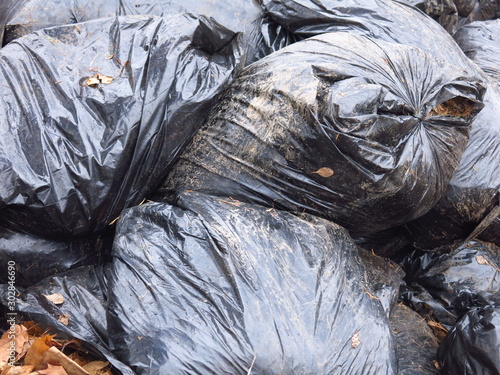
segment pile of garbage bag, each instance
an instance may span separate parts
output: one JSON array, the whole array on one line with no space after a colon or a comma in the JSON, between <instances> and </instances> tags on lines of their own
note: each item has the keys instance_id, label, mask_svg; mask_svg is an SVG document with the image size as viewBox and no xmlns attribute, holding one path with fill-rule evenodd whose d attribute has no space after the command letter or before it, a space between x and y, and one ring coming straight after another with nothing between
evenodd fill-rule
<instances>
[{"instance_id":1,"label":"pile of garbage bag","mask_svg":"<svg viewBox=\"0 0 500 375\"><path fill-rule=\"evenodd\" d=\"M83 370L90 375L147 374L353 374L456 375L499 374L500 174L500 65L498 1L426 0L367 0L157 1L8 0L0 3L0 262L8 272L0 274L0 331L0 372L73 374L75 363L70 350L94 357L106 370ZM47 334L44 345L60 352L59 359L33 363L22 346L8 352L8 334L30 326Z\"/></svg>"}]
</instances>

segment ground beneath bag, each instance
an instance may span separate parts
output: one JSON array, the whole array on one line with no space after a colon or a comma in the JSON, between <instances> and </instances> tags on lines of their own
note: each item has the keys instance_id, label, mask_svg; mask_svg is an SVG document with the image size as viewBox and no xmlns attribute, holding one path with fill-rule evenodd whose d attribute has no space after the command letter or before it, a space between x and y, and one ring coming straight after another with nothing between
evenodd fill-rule
<instances>
[{"instance_id":1,"label":"ground beneath bag","mask_svg":"<svg viewBox=\"0 0 500 375\"><path fill-rule=\"evenodd\" d=\"M395 352L386 313L381 303L371 292L358 251L345 230L334 224L306 215L300 218L290 214L232 200L225 200L186 192L177 201L180 208L158 203L152 203L129 209L119 221L109 282L108 326L113 352L139 374L160 373L246 374L250 372L257 374L392 374L396 372Z\"/></svg>"},{"instance_id":2,"label":"ground beneath bag","mask_svg":"<svg viewBox=\"0 0 500 375\"><path fill-rule=\"evenodd\" d=\"M112 18L40 31L10 44L0 51L0 78L4 83L0 88L0 219L17 230L59 239L70 236L82 236L101 231L118 217L123 208L139 204L164 178L183 147L200 125L215 96L226 86L240 65L241 51L237 35L205 18L188 15L173 15L166 18L140 16Z\"/></svg>"},{"instance_id":3,"label":"ground beneath bag","mask_svg":"<svg viewBox=\"0 0 500 375\"><path fill-rule=\"evenodd\" d=\"M343 33L330 33L293 44L247 67L231 85L214 108L205 126L196 135L156 196L167 196L177 189L200 191L213 195L224 196L286 210L309 213L329 219L345 227L354 235L362 235L396 226L422 215L434 205L444 192L467 141L470 122L481 107L482 87L474 76L436 59L419 49Z\"/></svg>"}]
</instances>

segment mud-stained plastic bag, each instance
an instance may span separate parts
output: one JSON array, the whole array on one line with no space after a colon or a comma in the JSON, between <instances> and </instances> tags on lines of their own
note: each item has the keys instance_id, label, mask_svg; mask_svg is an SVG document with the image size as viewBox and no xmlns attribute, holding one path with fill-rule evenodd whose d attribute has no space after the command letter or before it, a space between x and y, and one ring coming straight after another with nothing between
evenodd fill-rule
<instances>
[{"instance_id":1,"label":"mud-stained plastic bag","mask_svg":"<svg viewBox=\"0 0 500 375\"><path fill-rule=\"evenodd\" d=\"M134 375L133 371L121 362L109 351L106 315L107 283L107 274L109 266L85 266L49 277L26 289L17 287L16 306L16 319L34 322L42 331L46 331L51 334L56 334L57 338L68 340L76 339L82 350L112 364L114 374ZM0 285L0 314L4 316L9 302L7 285ZM50 298L56 294L61 303L57 304L53 303Z\"/></svg>"},{"instance_id":2,"label":"mud-stained plastic bag","mask_svg":"<svg viewBox=\"0 0 500 375\"><path fill-rule=\"evenodd\" d=\"M494 306L490 305L480 308L476 308L467 313L452 329L441 344L438 352L438 356L442 369L442 374L447 375L465 374L484 375L495 375L500 374L500 298L496 298L498 303Z\"/></svg>"},{"instance_id":3,"label":"mud-stained plastic bag","mask_svg":"<svg viewBox=\"0 0 500 375\"><path fill-rule=\"evenodd\" d=\"M150 191L160 184L185 144L202 123L206 112L215 97L228 83L240 65L241 52L238 35L206 18L183 14L164 18L144 16L117 17L42 30L12 43L0 50L0 149L0 220L20 231L60 239L66 236L85 235L101 231L118 217L123 208L139 204Z\"/></svg>"},{"instance_id":4,"label":"mud-stained plastic bag","mask_svg":"<svg viewBox=\"0 0 500 375\"><path fill-rule=\"evenodd\" d=\"M15 261L16 273L16 286L25 287L31 286L45 278L65 271L85 265L96 265L104 263L110 260L110 256L114 234L112 230L93 236L60 241L41 238L3 228L0 228L0 264L7 264ZM7 272L0 274L0 284L7 283L8 275Z\"/></svg>"},{"instance_id":5,"label":"mud-stained plastic bag","mask_svg":"<svg viewBox=\"0 0 500 375\"><path fill-rule=\"evenodd\" d=\"M290 214L232 200L213 198L194 193L184 193L177 201L179 208L159 203L150 203L127 210L118 224L109 288L108 327L113 352L137 373L214 374L244 375L249 373L284 374L394 374L396 370L394 346L386 312L370 287L357 249L344 229L332 223L306 215L300 218Z\"/></svg>"},{"instance_id":6,"label":"mud-stained plastic bag","mask_svg":"<svg viewBox=\"0 0 500 375\"><path fill-rule=\"evenodd\" d=\"M500 235L494 220L500 213L500 121L500 53L500 22L496 21L476 22L462 28L454 37L467 55L484 70L490 79L484 101L485 106L473 122L469 142L462 157L460 164L455 172L445 193L435 207L428 213L407 226L413 243L417 247L428 250L445 250L456 247L468 238L477 236L492 223L492 227L484 239L500 244Z\"/></svg>"},{"instance_id":7,"label":"mud-stained plastic bag","mask_svg":"<svg viewBox=\"0 0 500 375\"><path fill-rule=\"evenodd\" d=\"M391 312L390 320L391 328L395 337L397 346L398 368L397 375L429 375L440 374L435 365L438 347L438 342L432 331L425 321L421 316L403 304L398 304Z\"/></svg>"},{"instance_id":8,"label":"mud-stained plastic bag","mask_svg":"<svg viewBox=\"0 0 500 375\"><path fill-rule=\"evenodd\" d=\"M476 76L435 58L419 49L343 33L329 33L291 45L247 67L226 91L214 108L205 126L197 134L176 165L158 195L167 196L177 189L195 190L297 212L303 211L332 220L357 235L379 231L411 220L423 214L433 206L443 193L467 143L470 123L480 108L483 89Z\"/></svg>"},{"instance_id":9,"label":"mud-stained plastic bag","mask_svg":"<svg viewBox=\"0 0 500 375\"><path fill-rule=\"evenodd\" d=\"M247 1L209 0L202 1L194 0L97 0L24 0L24 4L18 5L11 11L6 21L4 44L22 36L41 29L49 27L83 22L108 17L138 15L161 16L169 16L176 13L196 13L207 17L211 17L220 24L236 32L252 33L257 25L255 21L260 18L262 12L259 6L251 0Z\"/></svg>"}]
</instances>

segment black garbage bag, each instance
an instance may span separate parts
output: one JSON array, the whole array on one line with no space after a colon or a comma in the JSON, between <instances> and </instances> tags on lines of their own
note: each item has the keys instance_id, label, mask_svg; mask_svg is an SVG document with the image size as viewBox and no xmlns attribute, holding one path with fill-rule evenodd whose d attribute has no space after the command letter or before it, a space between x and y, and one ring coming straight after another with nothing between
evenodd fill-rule
<instances>
[{"instance_id":1,"label":"black garbage bag","mask_svg":"<svg viewBox=\"0 0 500 375\"><path fill-rule=\"evenodd\" d=\"M192 193L183 193L176 202L180 208L160 203L150 203L127 210L118 223L112 267L108 281L108 328L114 353L138 374L290 374L395 374L397 369L393 342L386 311L372 289L357 249L344 229L330 222L304 214L300 217L259 206Z\"/></svg>"},{"instance_id":2,"label":"black garbage bag","mask_svg":"<svg viewBox=\"0 0 500 375\"><path fill-rule=\"evenodd\" d=\"M354 237L353 239L357 245L366 250L373 251L376 255L393 259L397 259L400 254L406 254L406 249L410 247L410 241L407 236L403 226L397 226L399 227L389 228L389 229L359 237Z\"/></svg>"},{"instance_id":3,"label":"black garbage bag","mask_svg":"<svg viewBox=\"0 0 500 375\"><path fill-rule=\"evenodd\" d=\"M490 305L480 308L473 309L464 316L448 334L445 339L441 344L438 352L438 356L442 369L442 374L447 375L454 375L458 374L471 375L496 375L500 374L500 297L496 306Z\"/></svg>"},{"instance_id":4,"label":"black garbage bag","mask_svg":"<svg viewBox=\"0 0 500 375\"><path fill-rule=\"evenodd\" d=\"M472 309L494 304L499 295L500 285L500 249L492 244L479 241L471 241L456 249L452 254L420 253L410 254L404 263L408 285L415 282L420 286L415 289L415 285L410 285L416 292L408 292L406 296L412 306L418 311L425 305L429 314L446 327L450 328L465 314Z\"/></svg>"},{"instance_id":5,"label":"black garbage bag","mask_svg":"<svg viewBox=\"0 0 500 375\"><path fill-rule=\"evenodd\" d=\"M213 195L224 196L286 210L309 213L329 219L345 227L357 236L385 229L412 220L429 210L442 195L456 166L467 141L469 125L481 104L482 88L475 77L416 48L343 33L330 33L293 44L247 67L225 92L202 129L194 138L155 197L167 197L177 189L200 191Z\"/></svg>"},{"instance_id":6,"label":"black garbage bag","mask_svg":"<svg viewBox=\"0 0 500 375\"><path fill-rule=\"evenodd\" d=\"M450 34L454 35L463 26L475 21L489 20L497 18L497 13L500 8L500 2L497 0L405 0L404 2L416 6L434 19L444 27Z\"/></svg>"},{"instance_id":7,"label":"black garbage bag","mask_svg":"<svg viewBox=\"0 0 500 375\"><path fill-rule=\"evenodd\" d=\"M400 2L408 4L416 7L421 10L440 24L449 32L453 34L456 29L458 20L458 15L456 6L453 0L395 0L396 2Z\"/></svg>"},{"instance_id":8,"label":"black garbage bag","mask_svg":"<svg viewBox=\"0 0 500 375\"><path fill-rule=\"evenodd\" d=\"M485 71L491 79L484 101L485 106L473 123L469 143L443 197L431 211L407 226L413 245L423 249L447 250L450 246L454 247L470 237L479 235L481 229L485 229L500 214L500 162L500 122L496 119L500 117L500 54L499 40L500 24L496 20L486 22L477 22L463 28L456 35L456 39L467 55Z\"/></svg>"},{"instance_id":9,"label":"black garbage bag","mask_svg":"<svg viewBox=\"0 0 500 375\"><path fill-rule=\"evenodd\" d=\"M69 24L77 23L109 17L136 15L169 16L175 13L198 13L208 18L212 17L220 24L236 32L243 32L252 33L256 25L255 21L261 17L262 12L259 6L251 0L247 1L209 0L202 1L194 0L156 0L152 1L134 0L25 0L22 6L17 5L15 10L11 12L7 20L4 40L5 44L19 37L44 28Z\"/></svg>"},{"instance_id":10,"label":"black garbage bag","mask_svg":"<svg viewBox=\"0 0 500 375\"><path fill-rule=\"evenodd\" d=\"M500 85L500 20L493 20L489 21L477 21L460 28L454 36L454 38L465 54L477 64L487 75L491 77L496 84Z\"/></svg>"},{"instance_id":11,"label":"black garbage bag","mask_svg":"<svg viewBox=\"0 0 500 375\"><path fill-rule=\"evenodd\" d=\"M76 238L71 240L59 241L45 239L14 231L4 228L0 228L0 264L5 265L14 261L17 273L16 285L22 287L28 287L49 276L85 265L96 265L103 264L110 260L111 251L114 234L112 230L104 233L86 238ZM8 282L8 274L4 271L0 276L0 284Z\"/></svg>"},{"instance_id":12,"label":"black garbage bag","mask_svg":"<svg viewBox=\"0 0 500 375\"><path fill-rule=\"evenodd\" d=\"M494 243L495 245L500 247L500 217L497 217L477 238L483 241Z\"/></svg>"},{"instance_id":13,"label":"black garbage bag","mask_svg":"<svg viewBox=\"0 0 500 375\"><path fill-rule=\"evenodd\" d=\"M477 67L464 55L448 33L431 18L411 5L391 0L288 0L262 0L264 10L277 22L281 24L297 38L306 38L327 32L343 31L372 37L376 39L418 47L434 56L472 72L477 71Z\"/></svg>"},{"instance_id":14,"label":"black garbage bag","mask_svg":"<svg viewBox=\"0 0 500 375\"><path fill-rule=\"evenodd\" d=\"M137 204L162 181L185 144L201 124L215 96L226 86L240 66L240 48L237 35L205 18L184 14L164 18L140 16L119 17L42 30L9 44L0 51L0 149L0 220L17 230L48 237L85 235L99 232L118 217L123 208Z\"/></svg>"},{"instance_id":15,"label":"black garbage bag","mask_svg":"<svg viewBox=\"0 0 500 375\"><path fill-rule=\"evenodd\" d=\"M397 375L421 375L440 374L435 364L437 358L438 342L431 329L421 317L421 316L403 304L399 304L391 310L390 322L397 346L398 368Z\"/></svg>"},{"instance_id":16,"label":"black garbage bag","mask_svg":"<svg viewBox=\"0 0 500 375\"><path fill-rule=\"evenodd\" d=\"M0 3L0 48L2 44L1 42L4 38L4 32L6 26L12 18L22 7L28 0L2 0Z\"/></svg>"},{"instance_id":17,"label":"black garbage bag","mask_svg":"<svg viewBox=\"0 0 500 375\"><path fill-rule=\"evenodd\" d=\"M86 266L50 277L31 287L26 289L18 287L18 295L16 299L16 320L34 321L43 331L48 330L58 338L67 340L78 339L82 348L96 357L108 361L112 364L115 373L120 373L124 375L134 375L133 371L121 362L109 351L106 315L107 285L107 270L109 266ZM8 286L3 284L0 288L0 310L3 316L7 313L8 299ZM56 293L63 297L63 303L56 305L47 298ZM3 319L2 324L8 320Z\"/></svg>"}]
</instances>

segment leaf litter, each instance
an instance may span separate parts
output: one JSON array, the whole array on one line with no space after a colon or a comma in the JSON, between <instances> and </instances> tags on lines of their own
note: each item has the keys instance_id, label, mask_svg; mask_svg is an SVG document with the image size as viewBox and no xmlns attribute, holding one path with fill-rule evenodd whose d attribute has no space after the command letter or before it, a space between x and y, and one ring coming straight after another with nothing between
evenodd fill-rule
<instances>
[{"instance_id":1,"label":"leaf litter","mask_svg":"<svg viewBox=\"0 0 500 375\"><path fill-rule=\"evenodd\" d=\"M16 324L13 330L6 331L0 339L0 375L113 375L110 363L89 356L78 344L78 340L58 340L55 335L51 335L46 332L42 332L33 322L27 322L23 324ZM14 349L16 362L10 363L10 357Z\"/></svg>"}]
</instances>

